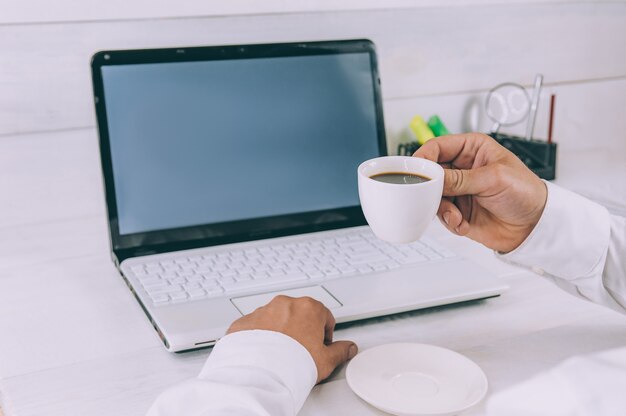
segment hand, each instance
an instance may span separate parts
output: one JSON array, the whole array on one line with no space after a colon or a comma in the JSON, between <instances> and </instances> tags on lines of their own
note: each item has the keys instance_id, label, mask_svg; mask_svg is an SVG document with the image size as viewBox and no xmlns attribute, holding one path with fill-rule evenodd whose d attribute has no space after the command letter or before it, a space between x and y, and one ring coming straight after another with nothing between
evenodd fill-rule
<instances>
[{"instance_id":1,"label":"hand","mask_svg":"<svg viewBox=\"0 0 626 416\"><path fill-rule=\"evenodd\" d=\"M238 319L231 325L227 333L249 330L258 329L280 332L291 337L304 346L311 355L316 365L318 377L317 383L326 378L333 372L336 367L354 357L358 350L356 344L350 341L339 341L333 342L333 333L335 325L335 320L331 312L320 302L309 297L293 298L287 296L279 295L266 305L257 309L253 312Z\"/></svg>"},{"instance_id":2,"label":"hand","mask_svg":"<svg viewBox=\"0 0 626 416\"><path fill-rule=\"evenodd\" d=\"M445 169L443 197L438 212L439 218L450 231L459 235L466 236L492 249L505 253L513 250L521 244L534 228L542 214L547 198L547 190L545 184L512 153L500 145L494 139L482 134L471 133L439 137L430 140L415 152L414 156L423 158L440 163Z\"/></svg>"}]
</instances>

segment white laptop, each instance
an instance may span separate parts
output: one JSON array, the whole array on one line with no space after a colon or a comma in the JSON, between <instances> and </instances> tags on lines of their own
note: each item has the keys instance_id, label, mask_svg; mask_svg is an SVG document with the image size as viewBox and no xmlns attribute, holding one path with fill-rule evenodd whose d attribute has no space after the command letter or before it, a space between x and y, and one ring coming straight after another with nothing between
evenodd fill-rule
<instances>
[{"instance_id":1,"label":"white laptop","mask_svg":"<svg viewBox=\"0 0 626 416\"><path fill-rule=\"evenodd\" d=\"M277 294L314 297L324 303L341 322L499 295L507 287L474 263L461 258L443 246L427 239L409 245L393 245L377 240L367 226L359 205L356 170L361 161L387 154L377 63L374 45L367 40L98 52L92 59L92 72L113 260L169 352L212 346L225 332L232 321L271 300Z\"/></svg>"}]
</instances>

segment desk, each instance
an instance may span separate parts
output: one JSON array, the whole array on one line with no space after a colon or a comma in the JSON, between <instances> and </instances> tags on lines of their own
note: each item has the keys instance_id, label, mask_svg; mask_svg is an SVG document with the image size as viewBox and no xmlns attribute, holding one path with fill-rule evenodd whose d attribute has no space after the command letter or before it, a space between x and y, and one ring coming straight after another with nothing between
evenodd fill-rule
<instances>
[{"instance_id":1,"label":"desk","mask_svg":"<svg viewBox=\"0 0 626 416\"><path fill-rule=\"evenodd\" d=\"M197 374L211 350L179 354L166 353L140 308L110 263L95 130L85 130L3 138L0 142L0 192L4 195L0 227L0 398L6 416L143 415L156 396L169 386ZM486 267L511 287L510 291L498 298L395 315L343 326L336 337L354 339L362 349L398 340L431 343L461 352L477 362L487 374L493 393L574 355L626 345L626 317L569 296L542 279L522 269L499 262L488 249L465 239L453 236L434 221L427 234ZM625 172L626 154L625 150L561 154L559 161L559 183L602 200L614 210L626 209ZM328 382L316 387L303 408L301 415L382 414L356 398L345 384L344 369L339 369ZM602 187L589 182L588 178L603 178ZM578 167L584 159L586 169L581 177ZM480 406L466 414L479 414Z\"/></svg>"}]
</instances>

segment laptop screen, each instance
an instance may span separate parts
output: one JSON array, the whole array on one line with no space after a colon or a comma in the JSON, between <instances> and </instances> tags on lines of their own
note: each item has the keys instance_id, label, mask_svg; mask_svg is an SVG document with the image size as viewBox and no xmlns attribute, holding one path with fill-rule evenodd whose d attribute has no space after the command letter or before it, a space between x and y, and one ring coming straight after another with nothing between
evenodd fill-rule
<instances>
[{"instance_id":1,"label":"laptop screen","mask_svg":"<svg viewBox=\"0 0 626 416\"><path fill-rule=\"evenodd\" d=\"M107 65L101 68L117 219L118 235L122 236L214 224L239 224L243 221L264 218L285 218L291 214L335 210L359 205L356 170L361 161L381 155L376 91L370 52L360 52L308 55ZM207 236L228 234L238 227L215 227ZM288 226L284 221L265 222L260 228L278 228Z\"/></svg>"}]
</instances>

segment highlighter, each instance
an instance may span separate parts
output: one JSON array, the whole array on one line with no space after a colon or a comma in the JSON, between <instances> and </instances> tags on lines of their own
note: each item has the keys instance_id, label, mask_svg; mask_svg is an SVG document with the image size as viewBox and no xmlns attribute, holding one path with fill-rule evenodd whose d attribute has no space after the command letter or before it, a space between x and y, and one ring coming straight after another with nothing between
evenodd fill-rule
<instances>
[{"instance_id":1,"label":"highlighter","mask_svg":"<svg viewBox=\"0 0 626 416\"><path fill-rule=\"evenodd\" d=\"M428 121L428 125L436 137L445 136L445 135L449 135L450 133L446 126L445 126L441 120L438 115L433 115Z\"/></svg>"},{"instance_id":2,"label":"highlighter","mask_svg":"<svg viewBox=\"0 0 626 416\"><path fill-rule=\"evenodd\" d=\"M421 116L417 115L411 121L409 125L410 130L414 135L420 145L422 145L431 139L435 137L434 133Z\"/></svg>"}]
</instances>

